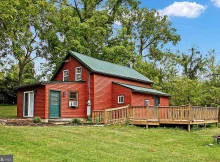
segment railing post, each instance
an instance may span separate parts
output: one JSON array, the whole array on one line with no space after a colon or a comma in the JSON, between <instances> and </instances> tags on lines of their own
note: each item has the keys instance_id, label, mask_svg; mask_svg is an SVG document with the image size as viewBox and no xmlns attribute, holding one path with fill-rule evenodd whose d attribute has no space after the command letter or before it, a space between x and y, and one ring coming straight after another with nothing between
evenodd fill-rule
<instances>
[{"instance_id":1,"label":"railing post","mask_svg":"<svg viewBox=\"0 0 220 162\"><path fill-rule=\"evenodd\" d=\"M158 122L160 119L160 104L158 107Z\"/></svg>"},{"instance_id":2,"label":"railing post","mask_svg":"<svg viewBox=\"0 0 220 162\"><path fill-rule=\"evenodd\" d=\"M191 128L190 121L191 110L191 106L192 105L188 104L188 112L189 110L188 115L189 113L188 121L189 119L188 128L188 132L190 132L190 126Z\"/></svg>"},{"instance_id":3,"label":"railing post","mask_svg":"<svg viewBox=\"0 0 220 162\"><path fill-rule=\"evenodd\" d=\"M146 111L146 120L148 120L148 108L149 106L147 104Z\"/></svg>"},{"instance_id":4,"label":"railing post","mask_svg":"<svg viewBox=\"0 0 220 162\"><path fill-rule=\"evenodd\" d=\"M104 114L104 125L107 125L107 112L105 107Z\"/></svg>"},{"instance_id":5,"label":"railing post","mask_svg":"<svg viewBox=\"0 0 220 162\"><path fill-rule=\"evenodd\" d=\"M191 115L191 106L192 105L188 104L188 116L189 114L188 119L190 123Z\"/></svg>"}]
</instances>

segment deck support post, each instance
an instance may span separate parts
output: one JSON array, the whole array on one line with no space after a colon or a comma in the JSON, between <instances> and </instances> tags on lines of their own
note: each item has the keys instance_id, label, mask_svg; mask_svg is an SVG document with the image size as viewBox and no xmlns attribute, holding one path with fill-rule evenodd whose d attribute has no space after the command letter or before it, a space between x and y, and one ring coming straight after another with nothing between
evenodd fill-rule
<instances>
[{"instance_id":1,"label":"deck support post","mask_svg":"<svg viewBox=\"0 0 220 162\"><path fill-rule=\"evenodd\" d=\"M92 123L94 124L95 123L94 114L96 112L92 111Z\"/></svg>"},{"instance_id":2,"label":"deck support post","mask_svg":"<svg viewBox=\"0 0 220 162\"><path fill-rule=\"evenodd\" d=\"M206 130L206 124L205 122L204 127Z\"/></svg>"},{"instance_id":3,"label":"deck support post","mask_svg":"<svg viewBox=\"0 0 220 162\"><path fill-rule=\"evenodd\" d=\"M192 125L188 124L188 132L190 132L190 126Z\"/></svg>"},{"instance_id":4,"label":"deck support post","mask_svg":"<svg viewBox=\"0 0 220 162\"><path fill-rule=\"evenodd\" d=\"M146 124L146 129L148 129L148 124Z\"/></svg>"},{"instance_id":5,"label":"deck support post","mask_svg":"<svg viewBox=\"0 0 220 162\"><path fill-rule=\"evenodd\" d=\"M218 121L216 124L216 127L218 127Z\"/></svg>"}]
</instances>

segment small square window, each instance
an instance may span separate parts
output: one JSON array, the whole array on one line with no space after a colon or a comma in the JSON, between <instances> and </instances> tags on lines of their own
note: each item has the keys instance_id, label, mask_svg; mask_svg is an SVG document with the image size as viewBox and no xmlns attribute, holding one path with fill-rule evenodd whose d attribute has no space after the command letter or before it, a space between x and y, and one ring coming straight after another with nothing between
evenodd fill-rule
<instances>
[{"instance_id":1,"label":"small square window","mask_svg":"<svg viewBox=\"0 0 220 162\"><path fill-rule=\"evenodd\" d=\"M67 70L63 70L63 81L68 81L69 77L69 71Z\"/></svg>"},{"instance_id":2,"label":"small square window","mask_svg":"<svg viewBox=\"0 0 220 162\"><path fill-rule=\"evenodd\" d=\"M118 104L123 104L124 102L124 96L122 95L120 96L118 96Z\"/></svg>"},{"instance_id":3,"label":"small square window","mask_svg":"<svg viewBox=\"0 0 220 162\"><path fill-rule=\"evenodd\" d=\"M149 106L150 104L150 100L144 100L144 106Z\"/></svg>"}]
</instances>

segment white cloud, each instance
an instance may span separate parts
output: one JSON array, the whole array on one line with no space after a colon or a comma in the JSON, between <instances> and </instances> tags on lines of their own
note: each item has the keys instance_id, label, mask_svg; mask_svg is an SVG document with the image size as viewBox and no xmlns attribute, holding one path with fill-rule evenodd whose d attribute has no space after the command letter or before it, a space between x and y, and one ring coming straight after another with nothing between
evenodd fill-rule
<instances>
[{"instance_id":1,"label":"white cloud","mask_svg":"<svg viewBox=\"0 0 220 162\"><path fill-rule=\"evenodd\" d=\"M214 5L218 7L220 7L220 0L211 0L211 3L212 1Z\"/></svg>"},{"instance_id":2,"label":"white cloud","mask_svg":"<svg viewBox=\"0 0 220 162\"><path fill-rule=\"evenodd\" d=\"M119 21L115 21L114 24L118 26L121 26L121 22Z\"/></svg>"},{"instance_id":3,"label":"white cloud","mask_svg":"<svg viewBox=\"0 0 220 162\"><path fill-rule=\"evenodd\" d=\"M163 15L174 16L180 17L195 18L199 17L206 9L207 7L200 4L198 4L195 2L189 2L186 1L182 2L175 2L167 7L163 8L165 9L158 10L159 13ZM216 1L220 1L220 0L214 0Z\"/></svg>"}]
</instances>

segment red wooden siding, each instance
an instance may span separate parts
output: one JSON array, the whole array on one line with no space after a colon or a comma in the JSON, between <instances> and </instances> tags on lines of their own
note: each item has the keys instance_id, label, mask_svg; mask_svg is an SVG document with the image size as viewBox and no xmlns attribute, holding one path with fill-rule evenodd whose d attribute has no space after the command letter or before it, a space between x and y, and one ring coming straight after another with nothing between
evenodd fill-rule
<instances>
[{"instance_id":1,"label":"red wooden siding","mask_svg":"<svg viewBox=\"0 0 220 162\"><path fill-rule=\"evenodd\" d=\"M49 95L50 90L55 90L60 91L61 96L60 105L61 103L60 111L61 109L60 117L63 118L72 118L76 117L81 118L85 118L88 116L86 115L87 101L88 99L86 93L86 84L84 83L60 83L56 84L47 84L46 87L46 110L45 115L49 118ZM79 103L78 108L69 108L69 102L68 104L69 98L69 91L77 91L79 94ZM63 95L63 93L64 92L67 94Z\"/></svg>"},{"instance_id":2,"label":"red wooden siding","mask_svg":"<svg viewBox=\"0 0 220 162\"><path fill-rule=\"evenodd\" d=\"M91 89L91 90L94 95L94 104L92 105L92 109L95 110L101 110L105 108L108 108L113 107L112 99L113 95L112 90L113 81L115 82L119 82L127 84L129 84L146 87L146 88L150 88L151 87L150 84L143 83L135 81L128 80L124 79L107 76L102 75L98 74L94 74L94 89Z\"/></svg>"},{"instance_id":3,"label":"red wooden siding","mask_svg":"<svg viewBox=\"0 0 220 162\"><path fill-rule=\"evenodd\" d=\"M114 107L118 107L128 105L128 104L131 105L131 97L132 93L130 89L124 87L116 84L113 84L112 102L112 106ZM119 95L123 95L124 97L124 103L122 104L118 104L118 97Z\"/></svg>"},{"instance_id":4,"label":"red wooden siding","mask_svg":"<svg viewBox=\"0 0 220 162\"><path fill-rule=\"evenodd\" d=\"M133 91L132 96L132 104L130 105L135 106L144 106L144 100L150 100L150 106L154 106L154 102L153 95L140 93L134 93Z\"/></svg>"},{"instance_id":5,"label":"red wooden siding","mask_svg":"<svg viewBox=\"0 0 220 162\"><path fill-rule=\"evenodd\" d=\"M160 106L169 106L169 97L160 97Z\"/></svg>"},{"instance_id":6,"label":"red wooden siding","mask_svg":"<svg viewBox=\"0 0 220 162\"><path fill-rule=\"evenodd\" d=\"M62 67L59 70L57 74L54 78L53 80L58 81L63 81L63 70L64 70L68 69L69 71L69 81L75 81L75 68L79 66L83 67L82 68L82 80L87 81L88 81L89 71L86 67L84 67L81 63L71 56L68 58L66 59L71 61L69 61L64 63Z\"/></svg>"},{"instance_id":7,"label":"red wooden siding","mask_svg":"<svg viewBox=\"0 0 220 162\"><path fill-rule=\"evenodd\" d=\"M132 105L135 106L144 106L144 100L150 100L150 106L154 106L154 95L150 94L136 93L136 92L134 93L133 91L132 96ZM169 97L164 97L160 96L160 106L169 106Z\"/></svg>"},{"instance_id":8,"label":"red wooden siding","mask_svg":"<svg viewBox=\"0 0 220 162\"><path fill-rule=\"evenodd\" d=\"M23 117L23 106L24 96L24 92L29 91L33 91L35 90L36 92L34 96L34 116L40 116L41 118L45 118L45 92L44 94L45 90L45 86L41 85L43 86L41 86L30 88L22 89L18 91L17 98L17 117Z\"/></svg>"}]
</instances>

